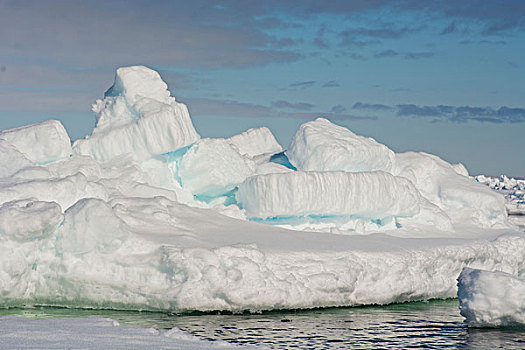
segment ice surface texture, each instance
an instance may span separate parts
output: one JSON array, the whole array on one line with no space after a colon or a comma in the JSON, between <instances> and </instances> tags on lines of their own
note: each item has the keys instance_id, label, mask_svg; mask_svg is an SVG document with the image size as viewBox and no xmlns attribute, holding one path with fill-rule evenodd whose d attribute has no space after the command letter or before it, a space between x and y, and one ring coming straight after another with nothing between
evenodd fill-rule
<instances>
[{"instance_id":1,"label":"ice surface texture","mask_svg":"<svg viewBox=\"0 0 525 350\"><path fill-rule=\"evenodd\" d=\"M517 278L512 274L501 272L492 272L478 269L464 268L458 279L458 296L460 303L461 314L466 318L466 322L471 326L485 327L506 326L525 326L525 281Z\"/></svg>"},{"instance_id":2,"label":"ice surface texture","mask_svg":"<svg viewBox=\"0 0 525 350\"><path fill-rule=\"evenodd\" d=\"M220 139L200 138L193 127L186 107L174 100L158 73L141 66L118 69L114 84L94 106L97 123L92 135L74 143L73 150L63 126L55 121L0 132L0 306L39 305L160 310L258 310L377 304L450 297L457 294L456 279L464 266L509 272L521 278L525 256L525 236L507 223L503 196L470 178L463 167L424 153L397 154L370 138L361 137L322 118L302 125L285 153L267 128L252 129L239 135Z\"/></svg>"}]
</instances>

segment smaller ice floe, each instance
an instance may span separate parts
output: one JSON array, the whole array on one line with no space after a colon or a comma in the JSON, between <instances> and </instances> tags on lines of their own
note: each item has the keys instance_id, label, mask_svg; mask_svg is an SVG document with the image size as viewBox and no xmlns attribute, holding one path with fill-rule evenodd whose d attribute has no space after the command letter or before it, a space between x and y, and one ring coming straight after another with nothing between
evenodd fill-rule
<instances>
[{"instance_id":1,"label":"smaller ice floe","mask_svg":"<svg viewBox=\"0 0 525 350\"><path fill-rule=\"evenodd\" d=\"M171 97L166 85L157 72L143 66L131 66L117 69L114 85L105 94L103 100L97 100L93 107L97 122L96 127L91 136L76 141L73 146L75 153L85 155L90 155L100 162L106 161L120 155L130 153L136 160L142 160L181 148L197 141L199 137L193 126L187 107L183 104L176 102L174 97Z\"/></svg>"},{"instance_id":2,"label":"smaller ice floe","mask_svg":"<svg viewBox=\"0 0 525 350\"><path fill-rule=\"evenodd\" d=\"M7 130L0 132L0 140L5 140L13 147L31 161L37 164L45 164L69 157L72 152L70 138L62 124L58 121L54 120L49 120L40 123ZM3 153L5 145L0 144L0 153Z\"/></svg>"},{"instance_id":3,"label":"smaller ice floe","mask_svg":"<svg viewBox=\"0 0 525 350\"><path fill-rule=\"evenodd\" d=\"M293 138L286 153L292 165L300 170L309 171L341 171L356 172L382 170L387 172L392 169L395 159L394 152L384 145L377 142L373 139L357 135L345 128L334 124L323 118L319 118L313 121L302 124Z\"/></svg>"},{"instance_id":4,"label":"smaller ice floe","mask_svg":"<svg viewBox=\"0 0 525 350\"><path fill-rule=\"evenodd\" d=\"M515 326L520 325L525 327L525 281L521 280L510 274L502 272L492 272L483 270L468 268L464 268L458 279L458 296L460 304L460 312L465 318L469 326L480 327Z\"/></svg>"}]
</instances>

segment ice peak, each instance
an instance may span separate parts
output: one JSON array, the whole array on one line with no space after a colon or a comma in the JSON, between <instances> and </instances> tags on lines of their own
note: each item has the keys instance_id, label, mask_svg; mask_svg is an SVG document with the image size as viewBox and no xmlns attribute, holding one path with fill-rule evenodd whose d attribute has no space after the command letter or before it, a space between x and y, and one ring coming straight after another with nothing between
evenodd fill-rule
<instances>
[{"instance_id":1,"label":"ice peak","mask_svg":"<svg viewBox=\"0 0 525 350\"><path fill-rule=\"evenodd\" d=\"M116 70L114 85L105 92L104 97L110 97L123 96L128 102L131 105L135 104L140 98L145 97L150 98L165 103L170 103L170 93L166 84L162 79L158 72L144 66L131 66L127 67L121 67Z\"/></svg>"}]
</instances>

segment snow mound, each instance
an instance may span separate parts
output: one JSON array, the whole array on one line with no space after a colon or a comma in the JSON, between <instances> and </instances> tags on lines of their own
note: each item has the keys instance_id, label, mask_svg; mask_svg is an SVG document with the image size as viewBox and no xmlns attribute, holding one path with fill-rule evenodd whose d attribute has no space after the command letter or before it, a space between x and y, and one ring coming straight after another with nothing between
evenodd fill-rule
<instances>
[{"instance_id":1,"label":"snow mound","mask_svg":"<svg viewBox=\"0 0 525 350\"><path fill-rule=\"evenodd\" d=\"M483 227L504 227L508 226L506 218L505 203L504 198L500 195L477 183L468 177L459 174L454 166L436 156L424 153L408 152L396 154L396 165L392 171L394 175L404 177L411 181L424 197L444 211L453 221Z\"/></svg>"},{"instance_id":2,"label":"snow mound","mask_svg":"<svg viewBox=\"0 0 525 350\"><path fill-rule=\"evenodd\" d=\"M458 279L458 296L460 303L460 312L465 318L469 326L484 327L506 326L525 325L525 281L521 280L510 274L502 272L492 272L478 269L464 268Z\"/></svg>"},{"instance_id":3,"label":"snow mound","mask_svg":"<svg viewBox=\"0 0 525 350\"><path fill-rule=\"evenodd\" d=\"M266 154L273 154L282 152L282 147L276 140L274 136L268 128L264 127L252 128L240 134L231 137L227 139L229 143L235 147L241 155L244 155L252 158L259 155Z\"/></svg>"},{"instance_id":4,"label":"snow mound","mask_svg":"<svg viewBox=\"0 0 525 350\"><path fill-rule=\"evenodd\" d=\"M193 126L187 107L183 104L176 102L175 98L171 97L166 85L155 71L142 66L135 66L116 69L115 84L107 91L103 100L97 100L93 107L97 120L97 124L91 136L76 141L73 146L75 153L83 155L90 155L98 161L103 162L124 154L131 154L136 160L144 160L152 156L179 149L196 141L200 138Z\"/></svg>"},{"instance_id":5,"label":"snow mound","mask_svg":"<svg viewBox=\"0 0 525 350\"><path fill-rule=\"evenodd\" d=\"M291 163L299 170L312 171L341 171L356 172L381 170L389 172L392 168L395 160L394 152L373 139L356 135L348 129L334 124L323 118L319 118L313 121L302 124L292 140L286 152Z\"/></svg>"},{"instance_id":6,"label":"snow mound","mask_svg":"<svg viewBox=\"0 0 525 350\"><path fill-rule=\"evenodd\" d=\"M40 123L7 130L0 132L0 140L5 140L28 159L34 163L45 164L69 157L72 152L70 139L64 127L59 121L53 120L49 120Z\"/></svg>"},{"instance_id":7,"label":"snow mound","mask_svg":"<svg viewBox=\"0 0 525 350\"><path fill-rule=\"evenodd\" d=\"M348 172L294 172L260 175L249 178L238 187L237 200L246 211L248 217L257 217L262 218L284 216L319 215L350 215L375 219L380 219L392 216L412 216L419 213L421 200L419 193L410 181L381 171L373 172L347 173Z\"/></svg>"}]
</instances>

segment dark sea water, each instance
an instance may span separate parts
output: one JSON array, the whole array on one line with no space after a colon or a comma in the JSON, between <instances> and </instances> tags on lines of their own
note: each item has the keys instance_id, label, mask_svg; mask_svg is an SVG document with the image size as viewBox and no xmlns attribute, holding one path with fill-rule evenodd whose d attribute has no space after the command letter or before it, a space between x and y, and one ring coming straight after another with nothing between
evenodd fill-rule
<instances>
[{"instance_id":1,"label":"dark sea water","mask_svg":"<svg viewBox=\"0 0 525 350\"><path fill-rule=\"evenodd\" d=\"M177 327L196 336L209 340L223 340L233 343L263 345L267 347L281 349L525 349L525 329L507 328L481 329L468 328L459 313L457 300L438 301L400 304L387 306L348 308L337 308L302 311L284 311L242 315L200 314L175 315L162 313L96 310L80 310L49 308L12 309L0 310L0 316L15 315L35 318L64 317L108 317L119 321L122 325L166 329Z\"/></svg>"}]
</instances>

